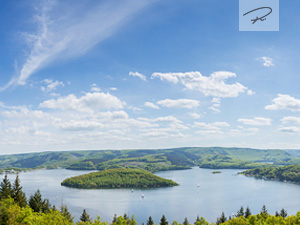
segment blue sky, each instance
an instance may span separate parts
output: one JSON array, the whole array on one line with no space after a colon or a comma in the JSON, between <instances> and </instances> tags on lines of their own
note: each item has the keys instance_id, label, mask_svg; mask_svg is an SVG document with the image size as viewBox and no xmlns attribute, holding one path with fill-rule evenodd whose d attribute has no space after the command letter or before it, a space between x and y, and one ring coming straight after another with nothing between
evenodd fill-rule
<instances>
[{"instance_id":1,"label":"blue sky","mask_svg":"<svg viewBox=\"0 0 300 225\"><path fill-rule=\"evenodd\" d=\"M118 1L58 1L53 0L35 1L10 1L1 2L0 15L0 132L1 154L55 150L159 148L190 146L213 146L282 149L300 149L299 137L300 133L299 48L299 1L280 1L280 32L239 32L239 2L235 0L186 0L144 1L138 0Z\"/></svg>"}]
</instances>

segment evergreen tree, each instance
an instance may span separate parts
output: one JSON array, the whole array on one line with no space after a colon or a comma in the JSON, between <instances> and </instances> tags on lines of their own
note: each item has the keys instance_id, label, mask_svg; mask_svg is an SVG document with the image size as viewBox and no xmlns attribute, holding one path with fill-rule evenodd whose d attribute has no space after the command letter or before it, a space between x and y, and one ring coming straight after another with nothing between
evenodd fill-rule
<instances>
[{"instance_id":1,"label":"evergreen tree","mask_svg":"<svg viewBox=\"0 0 300 225\"><path fill-rule=\"evenodd\" d=\"M5 174L4 178L0 185L0 197L1 199L5 199L12 196L12 187L10 182L7 176L7 174Z\"/></svg>"},{"instance_id":2,"label":"evergreen tree","mask_svg":"<svg viewBox=\"0 0 300 225\"><path fill-rule=\"evenodd\" d=\"M227 217L226 219L224 212L222 212L221 217L217 218L216 224L218 225L227 221Z\"/></svg>"},{"instance_id":3,"label":"evergreen tree","mask_svg":"<svg viewBox=\"0 0 300 225\"><path fill-rule=\"evenodd\" d=\"M90 222L91 220L89 215L86 211L85 209L84 209L82 214L80 218L80 221L85 222Z\"/></svg>"},{"instance_id":4,"label":"evergreen tree","mask_svg":"<svg viewBox=\"0 0 300 225\"><path fill-rule=\"evenodd\" d=\"M51 206L48 199L42 199L42 196L39 189L33 194L35 195L31 195L29 199L29 206L36 212L41 212L46 213L44 212L49 212Z\"/></svg>"},{"instance_id":5,"label":"evergreen tree","mask_svg":"<svg viewBox=\"0 0 300 225\"><path fill-rule=\"evenodd\" d=\"M283 218L287 217L287 212L283 207L282 210L280 212L280 216L284 217Z\"/></svg>"},{"instance_id":6,"label":"evergreen tree","mask_svg":"<svg viewBox=\"0 0 300 225\"><path fill-rule=\"evenodd\" d=\"M251 212L248 206L247 206L244 216L246 218L248 218L251 214Z\"/></svg>"},{"instance_id":7,"label":"evergreen tree","mask_svg":"<svg viewBox=\"0 0 300 225\"><path fill-rule=\"evenodd\" d=\"M27 202L25 194L22 190L22 185L21 187L19 177L17 174L15 181L13 185L12 192L12 198L14 199L15 203L16 203L21 207L25 207L27 204Z\"/></svg>"},{"instance_id":8,"label":"evergreen tree","mask_svg":"<svg viewBox=\"0 0 300 225\"><path fill-rule=\"evenodd\" d=\"M127 225L131 224L130 223L130 219L126 213L123 215L124 221L125 219L127 221Z\"/></svg>"},{"instance_id":9,"label":"evergreen tree","mask_svg":"<svg viewBox=\"0 0 300 225\"><path fill-rule=\"evenodd\" d=\"M268 212L265 205L263 205L261 212L261 214L268 215Z\"/></svg>"},{"instance_id":10,"label":"evergreen tree","mask_svg":"<svg viewBox=\"0 0 300 225\"><path fill-rule=\"evenodd\" d=\"M160 221L160 225L168 225L167 219L166 219L165 215L163 215Z\"/></svg>"},{"instance_id":11,"label":"evergreen tree","mask_svg":"<svg viewBox=\"0 0 300 225\"><path fill-rule=\"evenodd\" d=\"M73 218L72 216L68 209L66 205L62 205L60 209L61 214L71 223L73 223L74 216Z\"/></svg>"},{"instance_id":12,"label":"evergreen tree","mask_svg":"<svg viewBox=\"0 0 300 225\"><path fill-rule=\"evenodd\" d=\"M115 224L117 221L117 215L115 213L112 221L112 224Z\"/></svg>"},{"instance_id":13,"label":"evergreen tree","mask_svg":"<svg viewBox=\"0 0 300 225\"><path fill-rule=\"evenodd\" d=\"M242 205L240 209L240 210L237 211L237 213L236 217L239 217L244 216L244 209Z\"/></svg>"},{"instance_id":14,"label":"evergreen tree","mask_svg":"<svg viewBox=\"0 0 300 225\"><path fill-rule=\"evenodd\" d=\"M147 225L153 225L154 223L151 216L149 216L147 223Z\"/></svg>"},{"instance_id":15,"label":"evergreen tree","mask_svg":"<svg viewBox=\"0 0 300 225\"><path fill-rule=\"evenodd\" d=\"M189 225L189 222L186 216L183 223L183 225Z\"/></svg>"},{"instance_id":16,"label":"evergreen tree","mask_svg":"<svg viewBox=\"0 0 300 225\"><path fill-rule=\"evenodd\" d=\"M277 217L281 216L280 215L277 210L275 213L276 218Z\"/></svg>"},{"instance_id":17,"label":"evergreen tree","mask_svg":"<svg viewBox=\"0 0 300 225\"><path fill-rule=\"evenodd\" d=\"M195 222L194 225L196 225L198 221L199 223L200 219L199 216L198 214Z\"/></svg>"}]
</instances>

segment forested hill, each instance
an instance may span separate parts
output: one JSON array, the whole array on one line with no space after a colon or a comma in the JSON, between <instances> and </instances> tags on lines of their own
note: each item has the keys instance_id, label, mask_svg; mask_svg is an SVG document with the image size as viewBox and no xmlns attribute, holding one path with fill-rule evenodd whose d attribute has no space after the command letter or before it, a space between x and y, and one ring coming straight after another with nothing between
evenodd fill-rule
<instances>
[{"instance_id":1,"label":"forested hill","mask_svg":"<svg viewBox=\"0 0 300 225\"><path fill-rule=\"evenodd\" d=\"M70 169L105 170L103 169L126 167L138 167L153 172L164 170L181 169L189 168L193 166L199 166L203 168L255 168L265 165L259 162L283 165L300 164L300 156L281 150L263 150L244 148L201 147L187 147L185 148L161 149L139 150L106 150L84 151L71 151L35 153L0 156L0 169L10 168L14 167L23 169L30 168L54 168L61 167Z\"/></svg>"},{"instance_id":2,"label":"forested hill","mask_svg":"<svg viewBox=\"0 0 300 225\"><path fill-rule=\"evenodd\" d=\"M287 181L292 182L300 183L300 165L291 165L289 166L285 166L273 168L272 167L268 168L260 168L252 169L242 172L242 174L249 176L271 180Z\"/></svg>"}]
</instances>

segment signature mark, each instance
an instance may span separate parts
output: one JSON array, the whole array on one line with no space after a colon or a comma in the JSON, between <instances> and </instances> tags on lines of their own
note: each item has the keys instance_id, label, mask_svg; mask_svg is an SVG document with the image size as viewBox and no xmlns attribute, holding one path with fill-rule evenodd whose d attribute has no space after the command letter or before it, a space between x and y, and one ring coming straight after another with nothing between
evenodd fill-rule
<instances>
[{"instance_id":1,"label":"signature mark","mask_svg":"<svg viewBox=\"0 0 300 225\"><path fill-rule=\"evenodd\" d=\"M272 13L272 8L270 7L262 7L255 9L248 12L242 15L244 16L258 10L265 9L269 9L270 11L265 15L261 17L255 17L257 18L250 20L254 23L251 24L255 24L258 20L262 21L266 20L266 17Z\"/></svg>"}]
</instances>

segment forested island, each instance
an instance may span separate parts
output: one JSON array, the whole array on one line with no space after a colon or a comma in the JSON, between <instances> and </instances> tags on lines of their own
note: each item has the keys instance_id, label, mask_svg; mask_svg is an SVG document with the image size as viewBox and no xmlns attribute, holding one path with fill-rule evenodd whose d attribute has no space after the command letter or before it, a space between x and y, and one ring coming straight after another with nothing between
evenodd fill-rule
<instances>
[{"instance_id":1,"label":"forested island","mask_svg":"<svg viewBox=\"0 0 300 225\"><path fill-rule=\"evenodd\" d=\"M116 169L110 169L102 171L87 174L65 179L61 184L61 185L69 187L87 189L125 188L151 188L166 187L170 187L178 185L177 183L171 180L165 179L155 175L148 171L137 169L121 168Z\"/></svg>"},{"instance_id":2,"label":"forested island","mask_svg":"<svg viewBox=\"0 0 300 225\"><path fill-rule=\"evenodd\" d=\"M262 179L272 180L285 181L297 183L300 183L300 165L291 165L289 166L275 167L257 168L244 171L239 174L244 174L244 175Z\"/></svg>"}]
</instances>

